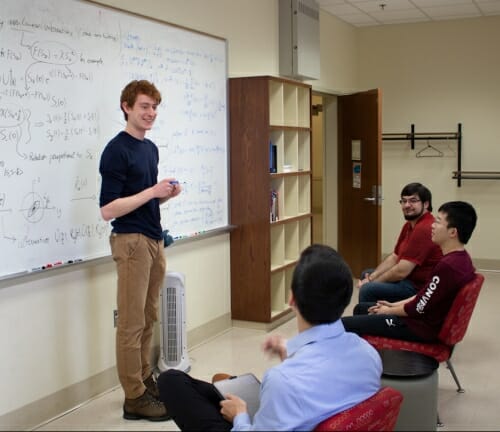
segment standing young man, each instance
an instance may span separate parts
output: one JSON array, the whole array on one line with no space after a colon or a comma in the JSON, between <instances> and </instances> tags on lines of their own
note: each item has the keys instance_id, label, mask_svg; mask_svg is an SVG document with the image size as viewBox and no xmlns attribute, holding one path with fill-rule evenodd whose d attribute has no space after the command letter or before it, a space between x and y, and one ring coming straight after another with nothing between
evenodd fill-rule
<instances>
[{"instance_id":1,"label":"standing young man","mask_svg":"<svg viewBox=\"0 0 500 432\"><path fill-rule=\"evenodd\" d=\"M100 208L103 219L111 222L113 227L110 239L112 255L116 265L118 279L117 290L117 302L118 314L116 340L116 351L118 375L125 394L123 413L125 419L145 419L156 421L169 419L166 408L158 399L158 392L150 363L153 327L158 315L159 292L164 280L166 266L159 205L178 195L182 189L171 177L157 182L159 155L157 146L145 136L154 124L161 99L160 93L152 83L143 80L130 82L123 90L119 102L126 121L126 127L107 144L101 156L100 167L102 182L100 197Z\"/></svg>"},{"instance_id":2,"label":"standing young man","mask_svg":"<svg viewBox=\"0 0 500 432\"><path fill-rule=\"evenodd\" d=\"M171 369L164 372L158 378L160 395L173 419L181 430L213 431L246 430L268 431L277 430L303 431L312 430L323 420L353 406L375 394L380 389L381 361L378 353L365 341L352 333L346 333L340 319L351 298L353 289L352 276L349 268L337 252L328 246L312 245L303 251L292 278L290 304L297 316L298 335L288 341L277 335L270 336L264 343L264 350L279 356L282 362L265 373L260 390L260 406L253 419L249 416L245 401L234 395L228 395L221 403L212 384L193 378L181 371Z\"/></svg>"},{"instance_id":3,"label":"standing young man","mask_svg":"<svg viewBox=\"0 0 500 432\"><path fill-rule=\"evenodd\" d=\"M400 202L404 218L407 222L403 226L393 252L372 271L364 271L359 282L359 302L374 302L379 300L396 301L404 299L415 294L426 282L433 268L442 257L441 249L431 241L431 226L434 221L432 213L432 196L430 190L420 183L410 183L402 189Z\"/></svg>"},{"instance_id":4,"label":"standing young man","mask_svg":"<svg viewBox=\"0 0 500 432\"><path fill-rule=\"evenodd\" d=\"M477 222L477 216L473 207L468 203L460 201L454 201L443 204L438 211L438 215L432 226L432 241L440 246L444 255L442 259L433 270L426 284L417 294L399 302L379 301L375 303L359 303L354 310L354 316L342 318L346 330L361 335L375 335L404 340L425 342L436 341L446 316L459 290L474 278L475 270L470 257L465 249L465 245L470 238Z\"/></svg>"}]
</instances>

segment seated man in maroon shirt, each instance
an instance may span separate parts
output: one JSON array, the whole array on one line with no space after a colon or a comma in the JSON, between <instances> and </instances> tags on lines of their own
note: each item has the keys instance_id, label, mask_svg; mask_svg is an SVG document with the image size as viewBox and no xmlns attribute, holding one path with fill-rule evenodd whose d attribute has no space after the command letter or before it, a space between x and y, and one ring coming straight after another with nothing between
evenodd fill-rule
<instances>
[{"instance_id":1,"label":"seated man in maroon shirt","mask_svg":"<svg viewBox=\"0 0 500 432\"><path fill-rule=\"evenodd\" d=\"M431 226L434 221L432 213L432 196L430 190L420 183L409 183L402 189L400 202L402 211L406 222L403 226L393 252L373 270L363 270L358 286L360 288L358 302L374 302L379 300L398 301L416 294L424 285L428 279L432 270L442 257L441 249L431 241Z\"/></svg>"},{"instance_id":2,"label":"seated man in maroon shirt","mask_svg":"<svg viewBox=\"0 0 500 432\"><path fill-rule=\"evenodd\" d=\"M411 341L426 342L437 340L439 332L446 316L459 289L474 278L475 270L470 257L464 246L468 241L476 225L477 217L475 210L469 203L458 201L453 201L444 204L440 207L435 221L432 225L432 241L440 246L444 255L440 262L434 268L425 286L414 295L404 300L392 303L384 300L368 303L359 303L354 310L354 316L341 318L346 330L361 335L375 335Z\"/></svg>"}]
</instances>

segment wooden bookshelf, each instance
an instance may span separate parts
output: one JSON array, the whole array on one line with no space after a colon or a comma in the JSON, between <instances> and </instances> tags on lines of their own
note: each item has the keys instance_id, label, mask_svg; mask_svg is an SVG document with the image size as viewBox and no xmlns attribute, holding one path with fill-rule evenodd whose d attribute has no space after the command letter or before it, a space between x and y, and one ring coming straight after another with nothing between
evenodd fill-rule
<instances>
[{"instance_id":1,"label":"wooden bookshelf","mask_svg":"<svg viewBox=\"0 0 500 432\"><path fill-rule=\"evenodd\" d=\"M311 87L303 83L269 76L234 78L229 80L231 161L231 223L237 227L231 234L231 307L233 320L272 324L277 323L290 313L288 303L292 273L301 251L311 243L311 188L312 184L311 167ZM270 193L272 189L278 192L279 221L271 222L270 211ZM277 173L270 173L269 149L270 142L276 146Z\"/></svg>"}]
</instances>

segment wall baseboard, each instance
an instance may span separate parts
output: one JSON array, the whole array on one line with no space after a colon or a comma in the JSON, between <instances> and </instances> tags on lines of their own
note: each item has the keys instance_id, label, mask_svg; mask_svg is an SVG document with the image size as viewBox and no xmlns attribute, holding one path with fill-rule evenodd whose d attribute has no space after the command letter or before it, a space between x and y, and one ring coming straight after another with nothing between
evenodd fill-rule
<instances>
[{"instance_id":1,"label":"wall baseboard","mask_svg":"<svg viewBox=\"0 0 500 432\"><path fill-rule=\"evenodd\" d=\"M19 431L32 430L74 409L119 385L116 367L112 367L106 370L36 401L10 412L0 416L0 431ZM194 347L219 334L231 329L231 321L230 312L188 332L187 336L188 342L188 351ZM151 350L156 364L161 348L157 345Z\"/></svg>"},{"instance_id":2,"label":"wall baseboard","mask_svg":"<svg viewBox=\"0 0 500 432\"><path fill-rule=\"evenodd\" d=\"M0 416L0 430L5 431L31 430L44 423L61 415L79 406L90 399L105 392L119 384L116 369L114 366L85 380L65 388L57 392L8 413L4 415Z\"/></svg>"},{"instance_id":3,"label":"wall baseboard","mask_svg":"<svg viewBox=\"0 0 500 432\"><path fill-rule=\"evenodd\" d=\"M477 270L478 271L493 271L500 272L500 260L496 259L473 259L473 263Z\"/></svg>"},{"instance_id":4,"label":"wall baseboard","mask_svg":"<svg viewBox=\"0 0 500 432\"><path fill-rule=\"evenodd\" d=\"M188 350L190 350L212 338L228 330L232 327L231 318L231 314L227 313L203 325L193 329L189 331L187 336L188 342Z\"/></svg>"},{"instance_id":5,"label":"wall baseboard","mask_svg":"<svg viewBox=\"0 0 500 432\"><path fill-rule=\"evenodd\" d=\"M292 309L278 319L269 323L263 323L250 321L236 320L232 320L232 326L235 327L247 328L259 330L263 330L268 332L285 323L294 318L295 318L295 314Z\"/></svg>"}]
</instances>

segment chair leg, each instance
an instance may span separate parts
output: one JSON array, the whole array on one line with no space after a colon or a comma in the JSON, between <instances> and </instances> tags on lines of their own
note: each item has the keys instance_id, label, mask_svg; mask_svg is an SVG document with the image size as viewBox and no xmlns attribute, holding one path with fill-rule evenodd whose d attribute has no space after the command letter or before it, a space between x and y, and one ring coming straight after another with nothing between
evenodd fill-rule
<instances>
[{"instance_id":1,"label":"chair leg","mask_svg":"<svg viewBox=\"0 0 500 432\"><path fill-rule=\"evenodd\" d=\"M444 426L445 425L441 422L440 417L438 412L437 415L437 427L439 427L439 428Z\"/></svg>"},{"instance_id":2,"label":"chair leg","mask_svg":"<svg viewBox=\"0 0 500 432\"><path fill-rule=\"evenodd\" d=\"M459 393L464 393L465 391L462 387L455 372L452 364L450 359L446 360L447 366L454 379L456 383L458 388L457 391Z\"/></svg>"}]
</instances>

